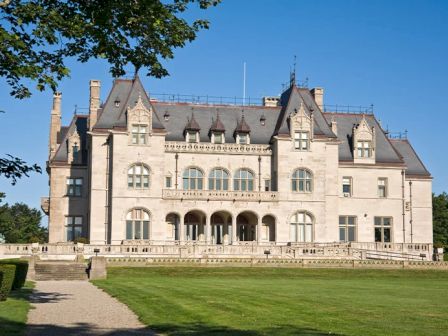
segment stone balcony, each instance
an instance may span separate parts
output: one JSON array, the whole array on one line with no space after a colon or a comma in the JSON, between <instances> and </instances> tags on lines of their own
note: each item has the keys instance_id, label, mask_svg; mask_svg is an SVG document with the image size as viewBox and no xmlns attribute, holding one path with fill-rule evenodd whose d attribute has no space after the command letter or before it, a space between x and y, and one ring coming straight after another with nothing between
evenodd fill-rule
<instances>
[{"instance_id":1,"label":"stone balcony","mask_svg":"<svg viewBox=\"0 0 448 336\"><path fill-rule=\"evenodd\" d=\"M185 190L163 189L163 199L170 200L194 200L217 201L247 201L254 202L278 202L278 192L265 192L251 191L247 192L241 191L224 191L202 190Z\"/></svg>"},{"instance_id":2,"label":"stone balcony","mask_svg":"<svg viewBox=\"0 0 448 336\"><path fill-rule=\"evenodd\" d=\"M270 156L272 152L270 145L258 144L250 144L244 145L232 143L217 144L211 143L190 143L175 141L167 141L165 144L165 152L188 153L195 153L218 154L226 154L224 153L233 154L256 155L261 155Z\"/></svg>"},{"instance_id":3,"label":"stone balcony","mask_svg":"<svg viewBox=\"0 0 448 336\"><path fill-rule=\"evenodd\" d=\"M50 198L48 197L41 197L41 208L43 212L47 215L49 214L50 206Z\"/></svg>"}]
</instances>

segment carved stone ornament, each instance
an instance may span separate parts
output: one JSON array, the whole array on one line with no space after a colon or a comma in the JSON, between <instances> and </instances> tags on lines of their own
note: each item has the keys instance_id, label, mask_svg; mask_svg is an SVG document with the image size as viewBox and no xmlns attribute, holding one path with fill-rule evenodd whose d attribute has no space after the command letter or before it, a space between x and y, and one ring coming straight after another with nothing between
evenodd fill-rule
<instances>
[{"instance_id":1,"label":"carved stone ornament","mask_svg":"<svg viewBox=\"0 0 448 336\"><path fill-rule=\"evenodd\" d=\"M294 133L297 131L306 131L310 132L310 138L313 138L314 121L313 114L308 115L305 110L303 102L300 103L299 110L295 109L293 113L290 114L290 127L291 137L294 138Z\"/></svg>"},{"instance_id":2,"label":"carved stone ornament","mask_svg":"<svg viewBox=\"0 0 448 336\"><path fill-rule=\"evenodd\" d=\"M68 162L71 163L80 163L81 161L81 142L79 134L76 128L72 135L70 135L67 141L67 146ZM76 157L74 154L74 148L76 144L78 151L78 153Z\"/></svg>"},{"instance_id":3,"label":"carved stone ornament","mask_svg":"<svg viewBox=\"0 0 448 336\"><path fill-rule=\"evenodd\" d=\"M139 95L136 105L132 108L128 107L127 110L127 114L128 130L131 130L133 124L148 125L148 133L151 134L152 132L152 110L150 106L149 110L144 104L142 100L141 95Z\"/></svg>"}]
</instances>

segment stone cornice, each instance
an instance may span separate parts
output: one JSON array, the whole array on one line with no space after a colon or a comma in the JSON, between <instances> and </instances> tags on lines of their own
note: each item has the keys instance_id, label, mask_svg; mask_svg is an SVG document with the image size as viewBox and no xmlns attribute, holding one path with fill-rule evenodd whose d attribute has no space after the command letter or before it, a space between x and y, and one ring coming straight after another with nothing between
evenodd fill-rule
<instances>
[{"instance_id":1,"label":"stone cornice","mask_svg":"<svg viewBox=\"0 0 448 336\"><path fill-rule=\"evenodd\" d=\"M167 141L165 144L165 152L188 153L220 154L230 153L229 154L253 155L272 156L272 150L270 145L258 144L253 144L243 145L231 143L218 144L208 143L191 143L171 141Z\"/></svg>"},{"instance_id":2,"label":"stone cornice","mask_svg":"<svg viewBox=\"0 0 448 336\"><path fill-rule=\"evenodd\" d=\"M278 202L278 192L239 191L224 191L202 190L186 190L164 189L162 198L169 200L171 199L176 200L207 200L214 201L221 200L242 201L265 202Z\"/></svg>"}]
</instances>

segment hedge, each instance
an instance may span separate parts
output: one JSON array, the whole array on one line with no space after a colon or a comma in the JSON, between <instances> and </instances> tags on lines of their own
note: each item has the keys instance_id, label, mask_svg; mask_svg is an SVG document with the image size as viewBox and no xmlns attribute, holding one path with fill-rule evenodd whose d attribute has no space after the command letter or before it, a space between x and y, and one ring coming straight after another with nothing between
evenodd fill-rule
<instances>
[{"instance_id":1,"label":"hedge","mask_svg":"<svg viewBox=\"0 0 448 336\"><path fill-rule=\"evenodd\" d=\"M0 265L3 264L11 264L16 266L16 269L13 283L12 288L14 290L22 288L24 286L28 270L28 262L27 260L19 259L3 259L5 260L0 260Z\"/></svg>"},{"instance_id":2,"label":"hedge","mask_svg":"<svg viewBox=\"0 0 448 336\"><path fill-rule=\"evenodd\" d=\"M2 273L2 277L0 285L0 301L5 301L9 294L11 290L14 279L16 267L15 265L7 264L0 264L0 273Z\"/></svg>"}]
</instances>

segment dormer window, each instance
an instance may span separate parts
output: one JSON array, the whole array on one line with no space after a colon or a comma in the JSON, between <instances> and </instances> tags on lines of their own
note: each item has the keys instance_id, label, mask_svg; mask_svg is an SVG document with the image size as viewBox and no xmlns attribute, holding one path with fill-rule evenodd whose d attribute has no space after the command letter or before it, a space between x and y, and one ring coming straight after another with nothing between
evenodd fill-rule
<instances>
[{"instance_id":1,"label":"dormer window","mask_svg":"<svg viewBox=\"0 0 448 336\"><path fill-rule=\"evenodd\" d=\"M297 150L305 151L309 149L309 140L310 142L309 136L309 132L307 131L297 131L295 132L294 133L294 148Z\"/></svg>"},{"instance_id":2,"label":"dormer window","mask_svg":"<svg viewBox=\"0 0 448 336\"><path fill-rule=\"evenodd\" d=\"M357 143L357 147L358 157L363 158L368 158L372 156L372 148L371 141L358 141Z\"/></svg>"},{"instance_id":3,"label":"dormer window","mask_svg":"<svg viewBox=\"0 0 448 336\"><path fill-rule=\"evenodd\" d=\"M185 134L187 135L186 141L189 143L195 143L199 142L198 140L199 136L199 132L195 131L189 131Z\"/></svg>"},{"instance_id":4,"label":"dormer window","mask_svg":"<svg viewBox=\"0 0 448 336\"><path fill-rule=\"evenodd\" d=\"M216 144L223 144L224 142L224 133L222 132L213 132L212 135L212 142Z\"/></svg>"},{"instance_id":5,"label":"dormer window","mask_svg":"<svg viewBox=\"0 0 448 336\"><path fill-rule=\"evenodd\" d=\"M114 103L115 107L119 107L120 105L120 101L118 97L116 97Z\"/></svg>"},{"instance_id":6,"label":"dormer window","mask_svg":"<svg viewBox=\"0 0 448 336\"><path fill-rule=\"evenodd\" d=\"M79 147L77 143L75 142L72 149L73 151L73 160L74 162L78 162L79 152Z\"/></svg>"},{"instance_id":7,"label":"dormer window","mask_svg":"<svg viewBox=\"0 0 448 336\"><path fill-rule=\"evenodd\" d=\"M147 142L147 125L143 125L135 124L133 125L132 126L132 144L140 145L142 144L146 144Z\"/></svg>"},{"instance_id":8,"label":"dormer window","mask_svg":"<svg viewBox=\"0 0 448 336\"><path fill-rule=\"evenodd\" d=\"M245 133L241 133L237 135L237 143L240 144L249 144L249 135Z\"/></svg>"}]
</instances>

